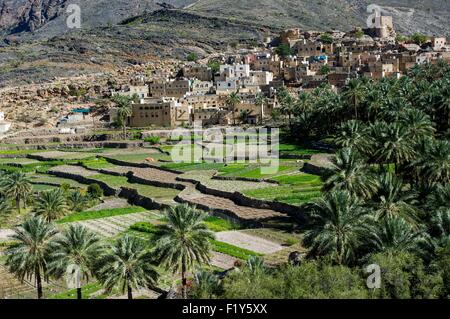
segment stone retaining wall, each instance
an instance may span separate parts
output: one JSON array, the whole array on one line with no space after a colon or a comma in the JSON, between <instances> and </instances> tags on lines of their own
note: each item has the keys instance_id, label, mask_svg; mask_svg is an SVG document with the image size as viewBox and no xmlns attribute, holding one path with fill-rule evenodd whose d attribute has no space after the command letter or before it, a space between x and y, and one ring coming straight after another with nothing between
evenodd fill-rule
<instances>
[{"instance_id":1,"label":"stone retaining wall","mask_svg":"<svg viewBox=\"0 0 450 319\"><path fill-rule=\"evenodd\" d=\"M89 185L90 184L97 184L101 187L103 191L106 196L117 196L117 195L120 191L119 189L115 189L111 187L105 183L104 182L93 179L79 175L65 172L53 171L49 171L48 173L55 176L74 180L80 183Z\"/></svg>"},{"instance_id":2,"label":"stone retaining wall","mask_svg":"<svg viewBox=\"0 0 450 319\"><path fill-rule=\"evenodd\" d=\"M196 180L179 177L177 177L177 180L192 183L196 185L196 187L200 192L211 195L226 198L232 200L235 204L259 209L268 209L272 210L289 215L297 220L302 223L306 221L305 213L301 210L300 206L296 206L284 203L273 201L269 201L252 198L245 195L239 192L228 192L216 189L210 188L204 185L200 182Z\"/></svg>"},{"instance_id":3,"label":"stone retaining wall","mask_svg":"<svg viewBox=\"0 0 450 319\"><path fill-rule=\"evenodd\" d=\"M308 174L317 175L323 177L325 177L331 175L333 172L333 170L329 168L323 167L318 166L310 163L305 163L301 171Z\"/></svg>"},{"instance_id":4,"label":"stone retaining wall","mask_svg":"<svg viewBox=\"0 0 450 319\"><path fill-rule=\"evenodd\" d=\"M120 166L127 166L139 168L152 168L172 173L177 174L183 174L183 172L166 168L160 167L159 166L146 163L137 163L129 162L112 158L105 156L98 155L100 156L98 157L103 157L107 161L112 164Z\"/></svg>"}]
</instances>

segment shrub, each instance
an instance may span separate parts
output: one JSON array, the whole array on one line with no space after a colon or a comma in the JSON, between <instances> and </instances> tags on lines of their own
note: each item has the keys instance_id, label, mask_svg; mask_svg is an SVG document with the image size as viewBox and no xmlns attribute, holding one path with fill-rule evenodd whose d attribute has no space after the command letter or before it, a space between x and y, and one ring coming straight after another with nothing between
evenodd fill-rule
<instances>
[{"instance_id":1,"label":"shrub","mask_svg":"<svg viewBox=\"0 0 450 319\"><path fill-rule=\"evenodd\" d=\"M153 135L146 137L144 140L144 141L149 143L153 145L159 144L160 142L160 137L158 136Z\"/></svg>"},{"instance_id":2,"label":"shrub","mask_svg":"<svg viewBox=\"0 0 450 319\"><path fill-rule=\"evenodd\" d=\"M136 231L144 233L153 234L158 234L159 232L158 227L150 223L146 222L140 222L131 226L130 229Z\"/></svg>"},{"instance_id":3,"label":"shrub","mask_svg":"<svg viewBox=\"0 0 450 319\"><path fill-rule=\"evenodd\" d=\"M188 54L187 57L187 61L192 62L194 62L198 60L198 56L197 54L192 52L193 53Z\"/></svg>"},{"instance_id":4,"label":"shrub","mask_svg":"<svg viewBox=\"0 0 450 319\"><path fill-rule=\"evenodd\" d=\"M94 198L98 199L99 198L103 197L103 191L101 187L97 184L95 183L88 185L88 194Z\"/></svg>"}]
</instances>

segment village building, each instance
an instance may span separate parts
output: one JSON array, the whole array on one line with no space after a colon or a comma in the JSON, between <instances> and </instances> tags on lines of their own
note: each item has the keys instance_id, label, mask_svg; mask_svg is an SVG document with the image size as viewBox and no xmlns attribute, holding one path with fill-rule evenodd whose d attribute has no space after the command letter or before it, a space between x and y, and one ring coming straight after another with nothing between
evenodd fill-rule
<instances>
[{"instance_id":1,"label":"village building","mask_svg":"<svg viewBox=\"0 0 450 319\"><path fill-rule=\"evenodd\" d=\"M149 89L148 85L130 85L123 90L117 91L111 91L111 96L121 95L122 96L126 96L130 97L137 96L141 99L143 98L147 98L149 95Z\"/></svg>"},{"instance_id":2,"label":"village building","mask_svg":"<svg viewBox=\"0 0 450 319\"><path fill-rule=\"evenodd\" d=\"M213 79L213 73L211 68L207 66L203 65L195 64L191 64L183 67L182 71L185 78L192 79L197 79L201 81L212 81Z\"/></svg>"},{"instance_id":3,"label":"village building","mask_svg":"<svg viewBox=\"0 0 450 319\"><path fill-rule=\"evenodd\" d=\"M183 97L186 93L191 92L191 81L184 79L178 79L174 80L170 80L158 81L149 84L149 97L155 98L170 97L174 97L179 98Z\"/></svg>"},{"instance_id":4,"label":"village building","mask_svg":"<svg viewBox=\"0 0 450 319\"><path fill-rule=\"evenodd\" d=\"M189 110L185 108L174 98L168 98L154 98L144 99L137 103L132 104L132 114L127 123L132 127L147 127L151 126L164 127L174 127L189 123Z\"/></svg>"}]
</instances>

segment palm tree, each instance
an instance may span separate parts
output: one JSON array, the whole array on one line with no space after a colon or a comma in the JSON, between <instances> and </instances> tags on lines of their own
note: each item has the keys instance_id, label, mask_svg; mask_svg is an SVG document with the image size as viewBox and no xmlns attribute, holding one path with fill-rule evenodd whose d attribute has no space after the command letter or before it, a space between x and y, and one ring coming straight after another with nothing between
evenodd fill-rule
<instances>
[{"instance_id":1,"label":"palm tree","mask_svg":"<svg viewBox=\"0 0 450 319\"><path fill-rule=\"evenodd\" d=\"M336 156L333 162L336 168L334 173L326 182L324 186L324 190L347 190L350 194L364 198L369 198L377 191L377 183L376 179L361 157L359 153L353 149L349 148L344 148L337 152Z\"/></svg>"},{"instance_id":2,"label":"palm tree","mask_svg":"<svg viewBox=\"0 0 450 319\"><path fill-rule=\"evenodd\" d=\"M349 105L350 106L354 109L355 118L358 119L358 109L363 100L365 96L365 88L361 81L358 79L353 79L348 82L348 83L344 90L343 94Z\"/></svg>"},{"instance_id":3,"label":"palm tree","mask_svg":"<svg viewBox=\"0 0 450 319\"><path fill-rule=\"evenodd\" d=\"M373 248L378 252L384 252L388 251L397 252L402 251L415 253L419 250L419 246L426 241L427 237L426 232L415 228L401 217L394 217L392 218L383 220L381 223L376 223L373 230L368 237L368 240Z\"/></svg>"},{"instance_id":4,"label":"palm tree","mask_svg":"<svg viewBox=\"0 0 450 319\"><path fill-rule=\"evenodd\" d=\"M400 122L407 128L407 136L413 141L417 141L422 138L427 137L431 137L434 135L435 129L433 128L433 124L429 116L423 112L419 110L415 109L407 109L400 118Z\"/></svg>"},{"instance_id":5,"label":"palm tree","mask_svg":"<svg viewBox=\"0 0 450 319\"><path fill-rule=\"evenodd\" d=\"M382 164L388 164L393 163L395 167L395 171L398 172L398 166L406 162L411 160L415 157L416 153L414 149L413 144L408 133L409 133L405 127L396 123L391 123L389 124L381 122L376 122L371 127L373 139L377 142L378 146L374 154L375 158Z\"/></svg>"},{"instance_id":6,"label":"palm tree","mask_svg":"<svg viewBox=\"0 0 450 319\"><path fill-rule=\"evenodd\" d=\"M375 216L377 220L382 220L397 217L401 217L412 225L416 225L417 223L419 211L414 205L416 196L413 192L405 190L405 186L400 178L389 172L386 172L378 177L378 189L373 199L372 207L373 207Z\"/></svg>"},{"instance_id":7,"label":"palm tree","mask_svg":"<svg viewBox=\"0 0 450 319\"><path fill-rule=\"evenodd\" d=\"M247 124L248 122L249 117L251 116L252 112L248 110L241 110L240 113L239 118L242 123Z\"/></svg>"},{"instance_id":8,"label":"palm tree","mask_svg":"<svg viewBox=\"0 0 450 319\"><path fill-rule=\"evenodd\" d=\"M8 215L11 211L12 210L11 208L10 201L9 199L5 197L0 194L0 216Z\"/></svg>"},{"instance_id":9,"label":"palm tree","mask_svg":"<svg viewBox=\"0 0 450 319\"><path fill-rule=\"evenodd\" d=\"M67 211L66 199L62 190L60 189L53 189L55 190L50 190L39 193L36 199L34 206L34 211L37 216L42 216L46 221L50 222L55 220L65 215Z\"/></svg>"},{"instance_id":10,"label":"palm tree","mask_svg":"<svg viewBox=\"0 0 450 319\"><path fill-rule=\"evenodd\" d=\"M62 234L62 236L57 237L52 245L51 261L49 265L49 273L58 279L64 276L76 284L77 294L77 299L82 299L82 295L81 280L88 281L93 271L95 259L99 256L101 251L100 240L97 235L91 232L83 226L79 225L70 225Z\"/></svg>"},{"instance_id":11,"label":"palm tree","mask_svg":"<svg viewBox=\"0 0 450 319\"><path fill-rule=\"evenodd\" d=\"M260 115L260 124L262 124L265 113L264 115L264 107L268 102L266 98L263 94L262 95L261 93L257 95L255 100L255 104L260 107L261 110Z\"/></svg>"},{"instance_id":12,"label":"palm tree","mask_svg":"<svg viewBox=\"0 0 450 319\"><path fill-rule=\"evenodd\" d=\"M287 115L288 117L289 125L292 129L292 117L294 113L296 107L294 98L291 95L286 88L283 87L278 90L277 94L277 98L280 104L280 109L283 115Z\"/></svg>"},{"instance_id":13,"label":"palm tree","mask_svg":"<svg viewBox=\"0 0 450 319\"><path fill-rule=\"evenodd\" d=\"M305 233L304 242L310 249L310 255L330 255L333 260L339 264L345 264L351 262L357 253L362 241L363 236L367 233L366 220L366 212L362 209L360 201L349 193L345 191L334 191L327 194L312 204L311 210L308 216L310 220Z\"/></svg>"},{"instance_id":14,"label":"palm tree","mask_svg":"<svg viewBox=\"0 0 450 319\"><path fill-rule=\"evenodd\" d=\"M373 142L370 137L368 128L364 124L363 122L356 120L351 120L342 124L339 130L338 136L335 139L335 144L339 146L345 148L354 148L362 154L370 154L371 150L373 146Z\"/></svg>"},{"instance_id":15,"label":"palm tree","mask_svg":"<svg viewBox=\"0 0 450 319\"><path fill-rule=\"evenodd\" d=\"M187 298L187 280L186 275L187 271L191 270L195 264L209 263L210 259L210 244L209 240L214 239L214 235L207 227L203 221L207 215L188 205L184 204L169 208L166 214L166 218L167 224L160 226L161 236L157 243L156 248L157 254L162 264L171 269L175 273L181 269L183 298Z\"/></svg>"},{"instance_id":16,"label":"palm tree","mask_svg":"<svg viewBox=\"0 0 450 319\"><path fill-rule=\"evenodd\" d=\"M20 213L21 205L22 200L25 207L25 200L30 193L31 193L32 189L31 181L28 176L21 172L13 172L8 174L3 178L1 182L0 187L5 195L14 199L15 199L17 212Z\"/></svg>"},{"instance_id":17,"label":"palm tree","mask_svg":"<svg viewBox=\"0 0 450 319\"><path fill-rule=\"evenodd\" d=\"M141 239L126 235L117 240L114 245L105 251L97 267L96 276L103 285L105 289L109 292L115 287L119 287L124 294L127 290L128 299L133 299L133 290L150 287L157 281L158 274L155 268L152 264L153 258L152 254Z\"/></svg>"},{"instance_id":18,"label":"palm tree","mask_svg":"<svg viewBox=\"0 0 450 319\"><path fill-rule=\"evenodd\" d=\"M117 108L117 118L118 122L122 128L123 132L123 136L125 140L126 138L126 132L127 122L128 118L132 115L132 109L131 104L134 99L135 98L126 96L118 95L117 95L112 98L112 100L115 104Z\"/></svg>"},{"instance_id":19,"label":"palm tree","mask_svg":"<svg viewBox=\"0 0 450 319\"><path fill-rule=\"evenodd\" d=\"M15 243L10 246L6 251L6 263L10 272L15 274L21 281L34 279L36 283L38 300L43 297L42 289L42 277L47 278L47 271L51 250L51 243L57 233L56 229L53 224L48 224L45 220L39 217L32 217L24 221L22 225L14 229L14 234L10 237Z\"/></svg>"},{"instance_id":20,"label":"palm tree","mask_svg":"<svg viewBox=\"0 0 450 319\"><path fill-rule=\"evenodd\" d=\"M87 204L88 199L77 189L69 193L67 197L67 201L68 209L73 212L79 212L85 209Z\"/></svg>"},{"instance_id":21,"label":"palm tree","mask_svg":"<svg viewBox=\"0 0 450 319\"><path fill-rule=\"evenodd\" d=\"M238 93L233 92L226 98L225 103L229 110L230 111L232 112L233 120L233 125L236 125L236 119L235 117L236 107L241 101L240 97L236 94Z\"/></svg>"},{"instance_id":22,"label":"palm tree","mask_svg":"<svg viewBox=\"0 0 450 319\"><path fill-rule=\"evenodd\" d=\"M425 181L439 183L443 185L447 184L450 179L450 142L446 140L435 140L429 145L425 154L422 154L422 157L417 160L413 162L412 166L416 168L421 179Z\"/></svg>"},{"instance_id":23,"label":"palm tree","mask_svg":"<svg viewBox=\"0 0 450 319\"><path fill-rule=\"evenodd\" d=\"M194 278L194 284L195 282L193 294L195 299L212 299L217 292L219 288L220 282L218 276L209 271L202 270L195 273Z\"/></svg>"}]
</instances>

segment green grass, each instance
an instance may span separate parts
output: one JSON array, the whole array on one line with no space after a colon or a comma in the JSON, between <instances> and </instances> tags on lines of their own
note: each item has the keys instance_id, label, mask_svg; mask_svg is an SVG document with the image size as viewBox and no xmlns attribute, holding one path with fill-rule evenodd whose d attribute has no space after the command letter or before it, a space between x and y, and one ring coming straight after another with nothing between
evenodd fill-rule
<instances>
[{"instance_id":1,"label":"green grass","mask_svg":"<svg viewBox=\"0 0 450 319\"><path fill-rule=\"evenodd\" d=\"M58 188L57 186L54 186L42 184L33 184L32 187L33 192L37 193L49 190L52 190Z\"/></svg>"},{"instance_id":2,"label":"green grass","mask_svg":"<svg viewBox=\"0 0 450 319\"><path fill-rule=\"evenodd\" d=\"M226 243L214 240L211 240L212 248L214 251L222 253L242 260L247 260L251 257L256 256L263 256L263 254L261 254L245 249Z\"/></svg>"},{"instance_id":3,"label":"green grass","mask_svg":"<svg viewBox=\"0 0 450 319\"><path fill-rule=\"evenodd\" d=\"M131 230L139 232L144 233L155 235L159 233L159 231L158 226L148 222L138 222L130 227Z\"/></svg>"},{"instance_id":4,"label":"green grass","mask_svg":"<svg viewBox=\"0 0 450 319\"><path fill-rule=\"evenodd\" d=\"M284 175L271 178L281 183L280 186L269 187L260 189L246 190L243 193L248 196L259 199L276 201L291 204L299 204L309 202L322 195L321 190L323 183L320 177L318 176L307 174L297 174L293 175Z\"/></svg>"},{"instance_id":5,"label":"green grass","mask_svg":"<svg viewBox=\"0 0 450 319\"><path fill-rule=\"evenodd\" d=\"M110 168L114 167L114 164L110 164L106 159L102 158L92 158L94 159L82 160L81 163L82 165L90 169L94 169L94 170Z\"/></svg>"},{"instance_id":6,"label":"green grass","mask_svg":"<svg viewBox=\"0 0 450 319\"><path fill-rule=\"evenodd\" d=\"M204 220L206 225L211 231L218 232L234 230L237 230L241 228L238 224L232 222L215 216L209 216Z\"/></svg>"},{"instance_id":7,"label":"green grass","mask_svg":"<svg viewBox=\"0 0 450 319\"><path fill-rule=\"evenodd\" d=\"M40 152L44 152L41 150L19 150L15 149L17 150L0 150L0 155L25 155Z\"/></svg>"},{"instance_id":8,"label":"green grass","mask_svg":"<svg viewBox=\"0 0 450 319\"><path fill-rule=\"evenodd\" d=\"M89 283L83 286L82 289L82 293L83 299L90 299L92 294L93 294L101 290L102 288L101 284L97 282L92 282L94 283ZM67 299L76 299L77 297L77 291L76 289L73 289L58 293L50 296L49 299L58 299L62 300ZM104 298L107 296L101 295L100 295L95 298Z\"/></svg>"},{"instance_id":9,"label":"green grass","mask_svg":"<svg viewBox=\"0 0 450 319\"><path fill-rule=\"evenodd\" d=\"M96 211L88 211L76 213L67 216L57 221L58 224L81 221L86 220L98 219L115 216L124 215L135 213L139 213L147 211L144 208L136 206L131 206L131 207L108 209Z\"/></svg>"},{"instance_id":10,"label":"green grass","mask_svg":"<svg viewBox=\"0 0 450 319\"><path fill-rule=\"evenodd\" d=\"M312 155L321 153L320 151L306 148L300 145L293 144L287 143L280 143L279 147L279 151L281 155L285 154L296 155Z\"/></svg>"},{"instance_id":11,"label":"green grass","mask_svg":"<svg viewBox=\"0 0 450 319\"><path fill-rule=\"evenodd\" d=\"M111 187L114 188L124 187L137 190L139 194L148 197L156 199L172 199L178 195L180 191L175 189L159 187L152 186L135 183L129 183L127 177L121 176L117 176L105 174L97 174L89 177L89 178L104 182Z\"/></svg>"}]
</instances>

